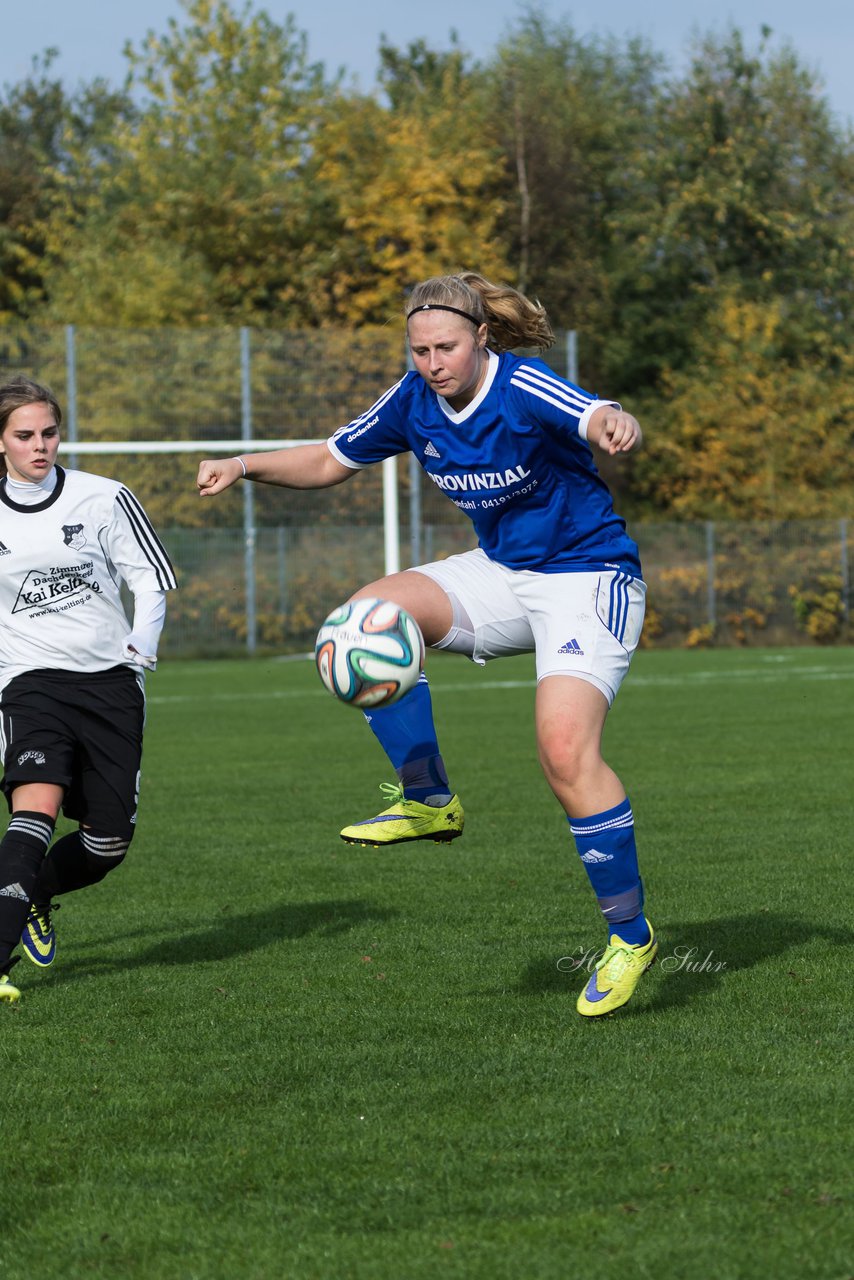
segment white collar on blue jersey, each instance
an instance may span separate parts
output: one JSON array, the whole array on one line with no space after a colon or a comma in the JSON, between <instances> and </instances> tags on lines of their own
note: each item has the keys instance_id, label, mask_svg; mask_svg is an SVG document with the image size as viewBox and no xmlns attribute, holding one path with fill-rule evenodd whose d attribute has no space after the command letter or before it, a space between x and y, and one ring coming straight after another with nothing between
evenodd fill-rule
<instances>
[{"instance_id":1,"label":"white collar on blue jersey","mask_svg":"<svg viewBox=\"0 0 854 1280\"><path fill-rule=\"evenodd\" d=\"M476 411L487 395L498 371L499 359L498 355L487 349L488 367L481 387L474 399L459 412L455 412L443 397L437 396L440 407L449 420L455 423L463 422Z\"/></svg>"}]
</instances>

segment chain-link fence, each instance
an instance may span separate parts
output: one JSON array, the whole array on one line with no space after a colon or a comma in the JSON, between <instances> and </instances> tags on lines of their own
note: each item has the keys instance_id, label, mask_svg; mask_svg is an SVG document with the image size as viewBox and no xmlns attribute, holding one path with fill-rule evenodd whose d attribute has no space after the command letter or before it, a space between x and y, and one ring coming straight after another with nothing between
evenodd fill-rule
<instances>
[{"instance_id":1,"label":"chain-link fence","mask_svg":"<svg viewBox=\"0 0 854 1280\"><path fill-rule=\"evenodd\" d=\"M648 588L648 609L643 643L648 646L763 645L852 642L849 569L852 533L849 521L806 521L775 524L695 523L641 523L632 529L640 545ZM168 529L163 538L179 569L180 589L171 600L163 651L175 654L209 655L243 651L301 651L311 647L321 619L359 585L382 576L384 569L384 531L378 519L372 524L319 523L256 529L252 559L247 559L242 527L208 530ZM469 523L461 520L456 523L424 523L419 531L424 560L446 556L475 545ZM401 548L410 546L410 529L402 526ZM247 564L253 565L252 582L247 578Z\"/></svg>"},{"instance_id":2,"label":"chain-link fence","mask_svg":"<svg viewBox=\"0 0 854 1280\"><path fill-rule=\"evenodd\" d=\"M360 473L345 486L322 492L293 492L266 486L238 486L214 501L199 501L194 482L200 442L221 453L232 442L259 443L324 437L363 411L406 371L403 335L397 327L353 331L265 332L242 330L104 330L56 326L0 329L0 380L19 370L51 385L65 410L63 461L123 479L145 505L178 567L181 589L171 601L163 651L198 655L307 648L325 614L361 584L383 575L388 562L384 526L385 489L379 467ZM630 530L640 545L649 590L645 645L851 643L849 520L762 523L635 523ZM474 546L471 524L429 484L411 458L398 460L400 564L402 568ZM578 381L576 334L561 334L547 357L554 371ZM81 449L110 442L134 443L136 453L89 456ZM186 446L178 454L145 453L157 444Z\"/></svg>"},{"instance_id":3,"label":"chain-link fence","mask_svg":"<svg viewBox=\"0 0 854 1280\"><path fill-rule=\"evenodd\" d=\"M263 331L248 328L199 330L176 329L120 330L73 326L11 326L0 329L0 382L19 372L49 384L64 408L64 449L71 451L75 442L228 440L244 437L255 440L323 438L368 408L384 390L406 373L407 359L402 325L353 330ZM577 341L575 332L561 333L544 358L557 373L577 381Z\"/></svg>"}]
</instances>

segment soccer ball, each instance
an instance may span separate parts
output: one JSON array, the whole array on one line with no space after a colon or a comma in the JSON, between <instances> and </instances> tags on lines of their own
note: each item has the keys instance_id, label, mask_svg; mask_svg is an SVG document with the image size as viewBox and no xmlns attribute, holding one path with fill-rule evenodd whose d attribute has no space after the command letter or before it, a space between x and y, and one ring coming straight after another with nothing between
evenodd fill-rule
<instances>
[{"instance_id":1,"label":"soccer ball","mask_svg":"<svg viewBox=\"0 0 854 1280\"><path fill-rule=\"evenodd\" d=\"M418 681L424 663L424 640L415 619L405 610L393 603L374 598L364 598L340 606L327 617L318 634L315 649L315 660L318 672L325 687L344 703L364 709L388 706L403 697Z\"/></svg>"}]
</instances>

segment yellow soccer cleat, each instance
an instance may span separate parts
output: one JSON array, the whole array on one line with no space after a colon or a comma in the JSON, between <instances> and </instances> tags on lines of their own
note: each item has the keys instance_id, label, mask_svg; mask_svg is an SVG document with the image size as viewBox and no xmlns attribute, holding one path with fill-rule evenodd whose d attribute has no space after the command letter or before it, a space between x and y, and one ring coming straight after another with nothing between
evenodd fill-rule
<instances>
[{"instance_id":1,"label":"yellow soccer cleat","mask_svg":"<svg viewBox=\"0 0 854 1280\"><path fill-rule=\"evenodd\" d=\"M17 1002L20 998L20 990L11 983L8 974L2 974L0 977L0 1003L4 1003L11 1004Z\"/></svg>"},{"instance_id":2,"label":"yellow soccer cleat","mask_svg":"<svg viewBox=\"0 0 854 1280\"><path fill-rule=\"evenodd\" d=\"M449 842L462 834L464 823L464 813L458 797L454 795L446 806L436 807L405 799L402 786L384 783L379 786L386 799L393 799L391 806L375 817L346 827L340 833L342 839L349 843L376 846L419 840L430 840L436 842Z\"/></svg>"},{"instance_id":3,"label":"yellow soccer cleat","mask_svg":"<svg viewBox=\"0 0 854 1280\"><path fill-rule=\"evenodd\" d=\"M59 909L60 904L47 904L39 906L33 903L30 908L21 941L24 952L31 961L41 967L47 967L53 962L56 952L56 934L52 913Z\"/></svg>"},{"instance_id":4,"label":"yellow soccer cleat","mask_svg":"<svg viewBox=\"0 0 854 1280\"><path fill-rule=\"evenodd\" d=\"M658 948L658 941L650 924L650 940L644 945L633 945L626 943L615 933L611 934L608 944L589 981L577 1001L577 1010L582 1016L592 1017L604 1015L624 1005L631 997L641 977L654 962Z\"/></svg>"}]
</instances>

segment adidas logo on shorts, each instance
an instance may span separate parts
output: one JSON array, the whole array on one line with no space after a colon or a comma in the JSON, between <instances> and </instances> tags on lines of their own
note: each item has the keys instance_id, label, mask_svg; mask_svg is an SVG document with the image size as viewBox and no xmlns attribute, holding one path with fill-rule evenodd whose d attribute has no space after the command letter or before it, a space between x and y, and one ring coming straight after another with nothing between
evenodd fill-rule
<instances>
[{"instance_id":1,"label":"adidas logo on shorts","mask_svg":"<svg viewBox=\"0 0 854 1280\"><path fill-rule=\"evenodd\" d=\"M565 643L558 651L559 654L566 654L574 656L584 656L584 652L574 637Z\"/></svg>"}]
</instances>

